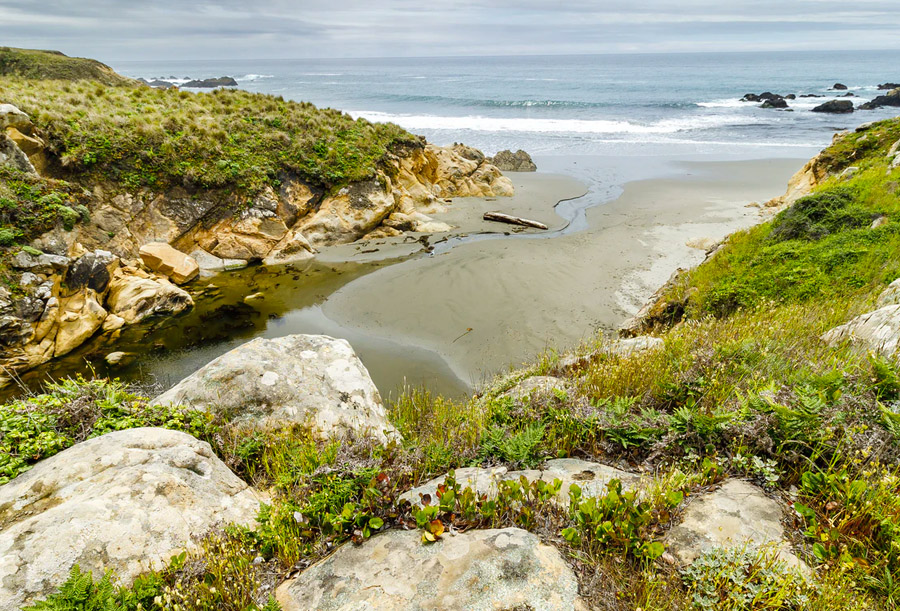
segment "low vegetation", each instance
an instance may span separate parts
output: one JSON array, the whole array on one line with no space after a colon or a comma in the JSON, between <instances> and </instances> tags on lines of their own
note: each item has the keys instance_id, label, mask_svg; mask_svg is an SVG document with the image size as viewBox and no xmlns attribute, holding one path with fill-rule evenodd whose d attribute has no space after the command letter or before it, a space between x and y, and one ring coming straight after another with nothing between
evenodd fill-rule
<instances>
[{"instance_id":1,"label":"low vegetation","mask_svg":"<svg viewBox=\"0 0 900 611\"><path fill-rule=\"evenodd\" d=\"M279 97L236 90L217 90L207 93L155 89L141 85L107 86L93 80L39 80L9 76L0 78L0 100L16 105L32 118L54 161L50 168L58 177L83 184L106 181L128 188L148 187L162 189L182 186L192 189L220 189L246 198L268 186L277 187L287 173L324 189L373 177L379 163L397 146L419 144L419 139L393 124L374 124L332 109L319 109L308 103L287 101Z\"/></svg>"},{"instance_id":2,"label":"low vegetation","mask_svg":"<svg viewBox=\"0 0 900 611\"><path fill-rule=\"evenodd\" d=\"M16 76L31 79L49 79L73 81L90 80L109 85L133 85L135 82L114 72L110 67L95 60L69 57L57 51L32 50L7 47L0 47L0 76Z\"/></svg>"},{"instance_id":3,"label":"low vegetation","mask_svg":"<svg viewBox=\"0 0 900 611\"><path fill-rule=\"evenodd\" d=\"M210 534L194 552L174 558L169 567L124 590L104 581L90 583L76 570L57 596L38 608L71 608L75 589L123 609L273 609L272 588L283 576L306 567L345 541L359 543L382 529L418 527L424 544L436 544L448 529L514 526L530 529L561 549L579 576L582 596L596 609L885 610L897 608L900 594L900 368L895 360L824 345L821 333L873 307L877 294L900 274L900 199L896 193L900 171L888 172L885 150L900 137L900 119L872 127L863 149L850 147L842 138L831 152L837 173L851 162L860 169L850 177L828 179L815 193L767 223L732 237L718 255L680 279L667 298L683 305L675 325L655 328L665 346L652 352L621 357L585 345L581 361L564 367L554 353L462 404L411 389L390 407L390 416L405 442L382 447L363 440L322 443L298 428L259 434L177 411L160 415L144 410L123 388L103 381L52 388L50 395L3 408L3 444L28 447L47 430L52 432L33 459L56 451L75 438L67 415L85 387L97 396L113 395L113 408L92 399L101 414L125 413L132 423L160 421L210 440L217 453L245 480L272 493L255 529L231 527ZM709 489L729 475L749 478L793 510L788 520L797 552L812 568L807 579L784 569L769 550L713 550L685 571L666 562L663 536L689 497ZM468 465L531 467L550 457L583 457L654 474L641 496L625 492L617 480L598 498L585 498L575 486L568 507L551 501L561 490L558 482L511 481L502 485L496 499L483 497L449 477L435 498L412 505L398 500L400 493L437 474ZM502 394L522 378L536 374L561 376L567 388L516 400ZM46 424L23 424L23 409L46 414ZM85 430L94 435L99 418Z\"/></svg>"}]
</instances>

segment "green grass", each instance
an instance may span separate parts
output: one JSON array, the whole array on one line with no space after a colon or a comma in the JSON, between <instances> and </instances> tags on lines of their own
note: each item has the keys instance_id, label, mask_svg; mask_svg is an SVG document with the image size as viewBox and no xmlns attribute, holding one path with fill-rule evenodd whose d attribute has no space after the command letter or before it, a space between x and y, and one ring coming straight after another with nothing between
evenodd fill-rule
<instances>
[{"instance_id":1,"label":"green grass","mask_svg":"<svg viewBox=\"0 0 900 611\"><path fill-rule=\"evenodd\" d=\"M109 86L93 81L36 80L17 77L0 77L0 99L17 106L31 116L51 154L51 173L83 185L105 180L126 189L145 187L161 189L183 186L193 189L221 189L245 198L268 186L277 187L285 176L295 176L322 190L373 177L384 157L400 146L421 146L419 139L393 124L374 124L331 109L319 109L308 103L287 101L279 97L236 90L218 90L208 93L191 93L175 90L158 90L143 86Z\"/></svg>"},{"instance_id":2,"label":"green grass","mask_svg":"<svg viewBox=\"0 0 900 611\"><path fill-rule=\"evenodd\" d=\"M653 352L622 357L603 352L601 339L582 351L590 356L578 367L556 371L557 357L549 353L527 371L497 382L480 396L457 402L412 389L389 406L389 417L404 437L403 444L380 447L364 440L322 443L296 428L257 434L216 422L213 448L243 479L272 494L254 529L232 528L210 534L197 551L179 558L137 586L185 609L259 608L268 603L261 584L275 584L294 568L317 561L342 541L361 541L386 528L418 528L425 544L437 544L447 529L517 526L531 530L562 550L579 574L581 595L596 609L732 609L891 610L900 603L900 366L896 361L823 344L821 333L871 309L879 292L900 274L897 185L900 173L887 174L883 151L900 136L897 119L868 131L842 138L823 157L835 172L852 163L862 169L848 180L828 179L812 196L770 222L734 236L714 258L681 278L669 297L686 303L679 324L655 329L665 346ZM812 572L808 581L797 579L764 552L711 552L690 570L681 571L662 561L664 532L677 519L683 497L700 493L728 476L746 477L795 505L786 522ZM412 507L397 500L400 493L450 469L472 465L530 467L547 458L569 456L638 466L654 476L643 497L629 496L614 482L605 495L585 500L573 489L569 508L549 501L559 491L558 483L515 481L502 485L497 499L482 498L450 478L429 507ZM501 394L523 376L563 375L571 388L515 401ZM870 218L887 215L888 224L870 230Z\"/></svg>"},{"instance_id":3,"label":"green grass","mask_svg":"<svg viewBox=\"0 0 900 611\"><path fill-rule=\"evenodd\" d=\"M57 51L30 50L7 47L0 47L0 76L16 76L32 79L54 79L74 81L83 80L90 80L109 85L134 84L132 80L117 74L109 67L95 60L69 57Z\"/></svg>"},{"instance_id":4,"label":"green grass","mask_svg":"<svg viewBox=\"0 0 900 611\"><path fill-rule=\"evenodd\" d=\"M25 243L60 224L66 230L74 229L74 224L89 221L89 195L76 185L67 182L43 178L6 167L0 167L0 247L8 247L20 243Z\"/></svg>"}]
</instances>

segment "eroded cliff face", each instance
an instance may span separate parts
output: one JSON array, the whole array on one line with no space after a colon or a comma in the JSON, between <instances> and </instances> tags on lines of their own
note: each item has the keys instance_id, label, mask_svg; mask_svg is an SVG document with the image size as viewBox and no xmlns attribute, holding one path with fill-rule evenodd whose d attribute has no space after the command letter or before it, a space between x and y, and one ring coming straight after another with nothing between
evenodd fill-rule
<instances>
[{"instance_id":1,"label":"eroded cliff face","mask_svg":"<svg viewBox=\"0 0 900 611\"><path fill-rule=\"evenodd\" d=\"M240 267L250 262L287 263L312 258L319 247L355 241L366 236L400 235L403 231L432 232L451 229L426 215L441 210L448 198L512 196L513 184L477 150L461 145L441 147L423 143L401 149L384 160L373 179L350 184L333 192L325 192L292 176L282 176L278 189L270 187L247 202L228 192L175 188L162 191L128 190L117 184L81 185L90 188L90 221L67 229L60 225L31 242L28 249L17 252L10 263L19 285L12 290L0 287L0 385L6 384L18 373L70 352L100 332L114 337L124 325L137 323L151 316L174 316L194 306L190 295L162 274L152 272L140 260L141 245L161 241L191 255L206 272ZM0 121L0 140L16 154L7 156L33 174L53 166L35 133L26 151L13 136L32 132L24 113L6 105L9 126Z\"/></svg>"},{"instance_id":2,"label":"eroded cliff face","mask_svg":"<svg viewBox=\"0 0 900 611\"><path fill-rule=\"evenodd\" d=\"M148 190L126 192L114 185L94 186L91 222L69 231L58 228L35 241L33 247L58 255L70 255L78 244L90 250L99 248L123 257L136 257L141 245L155 241L166 242L187 253L202 252L224 260L283 262L312 257L318 247L352 242L380 229L379 235L396 235L403 231L431 232L450 229L426 216L441 209L445 198L511 196L514 191L511 181L477 151L461 145L442 147L426 144L420 147L408 148L386 159L374 178L349 185L329 194L290 176L283 176L278 190L270 187L245 204L231 194L210 191L190 192L182 187L160 192Z\"/></svg>"}]
</instances>

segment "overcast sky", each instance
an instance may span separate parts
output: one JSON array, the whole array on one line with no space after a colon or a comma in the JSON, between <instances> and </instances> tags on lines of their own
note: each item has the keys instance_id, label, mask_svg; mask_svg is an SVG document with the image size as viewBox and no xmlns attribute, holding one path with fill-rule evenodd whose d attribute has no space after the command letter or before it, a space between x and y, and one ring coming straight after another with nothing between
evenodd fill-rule
<instances>
[{"instance_id":1,"label":"overcast sky","mask_svg":"<svg viewBox=\"0 0 900 611\"><path fill-rule=\"evenodd\" d=\"M529 0L0 0L0 45L57 49L71 55L95 57L104 61L151 59L200 59L545 54L738 50L900 49L900 0L563 0L558 2Z\"/></svg>"}]
</instances>

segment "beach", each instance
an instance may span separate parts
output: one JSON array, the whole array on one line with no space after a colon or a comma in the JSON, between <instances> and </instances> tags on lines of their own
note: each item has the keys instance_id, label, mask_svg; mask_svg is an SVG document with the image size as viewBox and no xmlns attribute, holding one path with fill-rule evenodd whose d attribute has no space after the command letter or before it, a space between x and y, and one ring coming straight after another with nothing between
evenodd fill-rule
<instances>
[{"instance_id":1,"label":"beach","mask_svg":"<svg viewBox=\"0 0 900 611\"><path fill-rule=\"evenodd\" d=\"M345 328L438 353L467 385L476 387L497 373L522 364L547 349L567 350L593 338L600 331L611 331L636 310L679 267L688 267L703 261L705 249L688 246L688 242L706 244L761 221L760 210L747 204L766 200L782 193L789 177L804 164L799 158L732 162L675 162L682 175L626 183L620 197L585 211L589 229L549 239L487 239L458 245L449 251L388 266L350 282L330 296L322 306L324 315ZM516 175L517 184L552 180L538 176ZM520 212L513 206L507 206L512 214Z\"/></svg>"}]
</instances>

